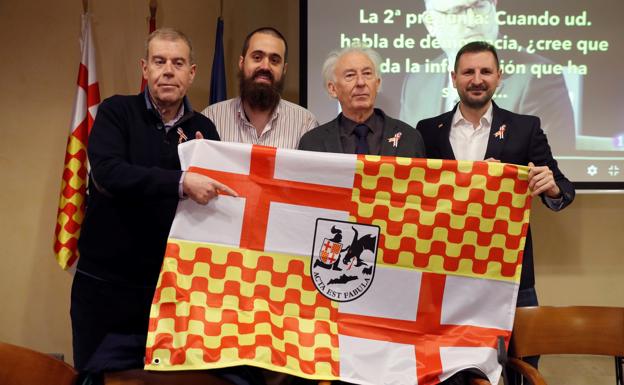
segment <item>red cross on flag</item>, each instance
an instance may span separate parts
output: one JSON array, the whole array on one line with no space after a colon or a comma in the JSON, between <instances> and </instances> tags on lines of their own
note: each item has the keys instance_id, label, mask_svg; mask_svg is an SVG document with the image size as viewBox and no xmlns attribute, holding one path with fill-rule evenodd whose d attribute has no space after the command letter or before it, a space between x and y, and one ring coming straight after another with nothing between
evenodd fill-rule
<instances>
[{"instance_id":1,"label":"red cross on flag","mask_svg":"<svg viewBox=\"0 0 624 385\"><path fill-rule=\"evenodd\" d=\"M234 188L240 197L220 196L203 207L190 200L181 200L170 234L166 253L151 312L146 355L146 370L210 369L240 365L251 365L312 379L342 380L354 384L435 384L466 368L479 368L495 384L501 375L496 353L498 335L508 340L512 326L530 205L526 167L496 163L433 160L306 152L240 144L193 140L179 146L182 169L208 175Z\"/></svg>"}]
</instances>

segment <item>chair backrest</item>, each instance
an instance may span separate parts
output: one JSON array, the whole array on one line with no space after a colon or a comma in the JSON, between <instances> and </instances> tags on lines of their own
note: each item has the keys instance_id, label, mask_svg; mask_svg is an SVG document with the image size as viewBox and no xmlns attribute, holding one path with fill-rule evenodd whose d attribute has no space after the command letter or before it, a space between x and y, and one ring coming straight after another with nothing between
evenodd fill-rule
<instances>
[{"instance_id":1,"label":"chair backrest","mask_svg":"<svg viewBox=\"0 0 624 385\"><path fill-rule=\"evenodd\" d=\"M20 385L43 384L68 385L75 385L77 378L77 372L69 365L59 360L42 353L26 348L0 342L0 384L5 385Z\"/></svg>"},{"instance_id":2,"label":"chair backrest","mask_svg":"<svg viewBox=\"0 0 624 385\"><path fill-rule=\"evenodd\" d=\"M510 353L516 357L523 357L544 354L582 354L616 356L624 356L624 308L611 307L578 306L562 307L538 306L532 307L517 308L512 337L514 350Z\"/></svg>"}]
</instances>

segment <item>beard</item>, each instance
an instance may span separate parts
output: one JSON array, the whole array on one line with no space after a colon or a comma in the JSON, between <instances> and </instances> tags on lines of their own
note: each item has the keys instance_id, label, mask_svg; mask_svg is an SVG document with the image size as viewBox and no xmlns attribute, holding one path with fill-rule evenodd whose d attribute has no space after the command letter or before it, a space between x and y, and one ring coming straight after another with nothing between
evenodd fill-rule
<instances>
[{"instance_id":1,"label":"beard","mask_svg":"<svg viewBox=\"0 0 624 385\"><path fill-rule=\"evenodd\" d=\"M495 90L488 89L488 87L472 87L467 90L459 94L462 103L471 108L475 109L479 109L487 105L492 98ZM475 90L483 91L483 95L477 98L471 96L469 92Z\"/></svg>"},{"instance_id":2,"label":"beard","mask_svg":"<svg viewBox=\"0 0 624 385\"><path fill-rule=\"evenodd\" d=\"M251 77L245 77L242 71L238 72L239 80L239 91L241 99L245 102L253 109L264 111L273 111L280 101L280 95L284 87L284 82L285 78L283 75L279 81L275 81L273 74L269 71L260 69L255 72ZM270 84L254 82L258 76L265 76L272 80Z\"/></svg>"}]
</instances>

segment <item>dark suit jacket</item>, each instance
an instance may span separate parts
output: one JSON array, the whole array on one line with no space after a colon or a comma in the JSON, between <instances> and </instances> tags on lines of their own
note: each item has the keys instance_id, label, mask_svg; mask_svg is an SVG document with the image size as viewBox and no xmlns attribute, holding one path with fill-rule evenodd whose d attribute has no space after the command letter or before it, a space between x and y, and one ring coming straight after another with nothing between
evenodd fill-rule
<instances>
[{"instance_id":1,"label":"dark suit jacket","mask_svg":"<svg viewBox=\"0 0 624 385\"><path fill-rule=\"evenodd\" d=\"M553 173L555 181L561 190L563 201L559 210L567 206L574 200L575 190L572 184L559 169L556 161L553 157L545 135L540 126L540 118L533 116L516 114L500 108L494 102L491 131L484 159L494 158L506 163L525 165L532 161L536 166L548 166ZM417 129L422 135L425 143L427 158L444 159L455 159L449 139L450 130L453 116L457 108L457 104L453 110L433 118L422 120L417 124ZM524 253L520 289L534 288L534 271L531 232L529 228L527 235ZM502 125L506 125L503 139L496 138L494 135Z\"/></svg>"},{"instance_id":2,"label":"dark suit jacket","mask_svg":"<svg viewBox=\"0 0 624 385\"><path fill-rule=\"evenodd\" d=\"M384 125L382 135L381 151L380 155L419 158L425 157L425 150L423 140L419 132L412 127L401 121L392 118L384 114L382 110L376 109L384 118ZM317 127L304 134L300 140L298 148L304 150L323 152L344 153L340 136L340 129L337 116L337 118L327 123ZM396 147L387 139L394 137L397 133L401 133L401 136Z\"/></svg>"},{"instance_id":3,"label":"dark suit jacket","mask_svg":"<svg viewBox=\"0 0 624 385\"><path fill-rule=\"evenodd\" d=\"M494 99L502 108L524 114L538 116L542 119L542 129L546 132L551 147L557 155L569 154L575 150L575 126L573 110L564 79L562 75L546 75L538 78L527 70L527 74L517 73L510 74L503 72L503 76L495 95ZM449 73L414 73L406 76L401 93L401 110L398 118L411 125L416 125L420 120L439 115L447 110L441 92L443 88L448 86ZM532 64L552 64L552 62L538 55L521 52L506 51L504 59L507 63L526 64L528 69ZM437 63L447 56L443 55L434 60ZM455 95L457 91L450 85L449 91Z\"/></svg>"}]
</instances>

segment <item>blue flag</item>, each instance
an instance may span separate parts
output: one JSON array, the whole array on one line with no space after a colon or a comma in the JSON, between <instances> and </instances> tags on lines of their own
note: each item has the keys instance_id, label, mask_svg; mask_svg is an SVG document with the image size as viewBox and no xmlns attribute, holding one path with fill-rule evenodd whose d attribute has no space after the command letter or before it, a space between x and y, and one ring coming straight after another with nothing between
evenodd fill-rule
<instances>
[{"instance_id":1,"label":"blue flag","mask_svg":"<svg viewBox=\"0 0 624 385\"><path fill-rule=\"evenodd\" d=\"M224 57L223 34L223 19L219 16L217 23L215 46L215 50L213 60L211 76L210 95L209 105L225 100L227 98L226 93L226 79Z\"/></svg>"}]
</instances>

